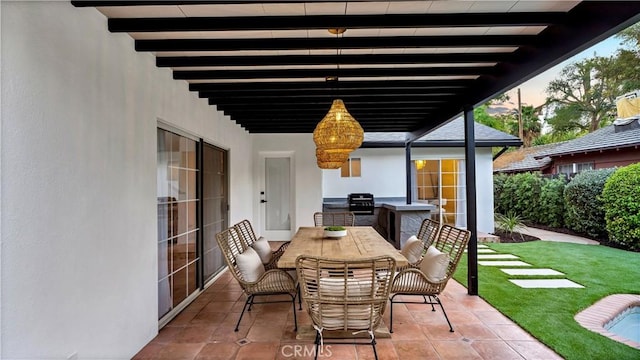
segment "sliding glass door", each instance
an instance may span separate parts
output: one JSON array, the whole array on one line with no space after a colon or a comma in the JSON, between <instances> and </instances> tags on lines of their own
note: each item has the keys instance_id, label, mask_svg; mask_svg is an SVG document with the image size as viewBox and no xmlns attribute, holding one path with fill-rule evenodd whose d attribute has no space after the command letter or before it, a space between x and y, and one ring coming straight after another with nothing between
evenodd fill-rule
<instances>
[{"instance_id":1,"label":"sliding glass door","mask_svg":"<svg viewBox=\"0 0 640 360\"><path fill-rule=\"evenodd\" d=\"M432 211L433 218L441 223L446 223L460 227L466 227L466 212L465 173L464 160L452 159L439 159L435 160L413 160L414 174L415 200L428 202L436 206L436 210Z\"/></svg>"},{"instance_id":2,"label":"sliding glass door","mask_svg":"<svg viewBox=\"0 0 640 360\"><path fill-rule=\"evenodd\" d=\"M157 237L158 255L158 313L159 319L173 316L172 311L185 303L188 298L198 292L205 282L210 279L223 268L223 261L215 239L215 234L227 226L228 191L227 155L225 151L192 138L162 129L157 129L157 213L158 233Z\"/></svg>"}]
</instances>

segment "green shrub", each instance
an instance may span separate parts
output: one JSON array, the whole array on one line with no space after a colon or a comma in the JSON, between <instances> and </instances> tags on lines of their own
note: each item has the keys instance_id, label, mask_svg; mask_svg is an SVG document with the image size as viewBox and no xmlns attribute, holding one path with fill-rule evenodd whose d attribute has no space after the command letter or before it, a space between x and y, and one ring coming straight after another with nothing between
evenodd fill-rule
<instances>
[{"instance_id":1,"label":"green shrub","mask_svg":"<svg viewBox=\"0 0 640 360\"><path fill-rule=\"evenodd\" d=\"M500 196L503 190L504 184L510 175L502 173L493 176L493 180L494 202L494 213L506 213L505 209L501 208Z\"/></svg>"},{"instance_id":2,"label":"green shrub","mask_svg":"<svg viewBox=\"0 0 640 360\"><path fill-rule=\"evenodd\" d=\"M515 210L513 206L513 199L517 194L518 174L513 175L506 175L502 184L502 188L499 194L499 197L493 200L498 204L499 213L505 214Z\"/></svg>"},{"instance_id":3,"label":"green shrub","mask_svg":"<svg viewBox=\"0 0 640 360\"><path fill-rule=\"evenodd\" d=\"M543 178L537 173L524 173L519 175L517 191L517 196L512 199L515 204L515 211L524 219L534 223L539 222L539 218L540 214L539 207L541 193L543 182Z\"/></svg>"},{"instance_id":4,"label":"green shrub","mask_svg":"<svg viewBox=\"0 0 640 360\"><path fill-rule=\"evenodd\" d=\"M538 222L539 213L538 208L543 179L538 173L527 173L521 173L507 176L501 184L494 183L494 191L501 187L498 195L494 199L498 213L506 214L511 212L519 215L522 219L534 222Z\"/></svg>"},{"instance_id":5,"label":"green shrub","mask_svg":"<svg viewBox=\"0 0 640 360\"><path fill-rule=\"evenodd\" d=\"M605 212L606 228L609 236L609 240L631 250L640 250L640 163L638 163L619 169L609 177L605 184L601 197Z\"/></svg>"},{"instance_id":6,"label":"green shrub","mask_svg":"<svg viewBox=\"0 0 640 360\"><path fill-rule=\"evenodd\" d=\"M566 186L564 192L565 210L565 224L570 229L597 239L607 239L607 233L606 231L603 205L600 197L606 181L615 170L615 169L588 170L577 174Z\"/></svg>"},{"instance_id":7,"label":"green shrub","mask_svg":"<svg viewBox=\"0 0 640 360\"><path fill-rule=\"evenodd\" d=\"M544 179L541 191L538 215L538 223L553 227L560 228L564 226L564 215L565 211L563 193L567 182L565 176L553 179Z\"/></svg>"}]
</instances>

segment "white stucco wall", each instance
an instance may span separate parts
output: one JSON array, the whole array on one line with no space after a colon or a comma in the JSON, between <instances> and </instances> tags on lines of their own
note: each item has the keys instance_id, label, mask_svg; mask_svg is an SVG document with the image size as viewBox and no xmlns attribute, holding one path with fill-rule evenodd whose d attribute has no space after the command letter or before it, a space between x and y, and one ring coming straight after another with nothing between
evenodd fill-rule
<instances>
[{"instance_id":1,"label":"white stucco wall","mask_svg":"<svg viewBox=\"0 0 640 360\"><path fill-rule=\"evenodd\" d=\"M253 193L254 215L256 231L262 228L260 216L261 207L259 193L260 195L262 181L260 181L260 153L269 152L292 152L294 160L293 168L294 174L294 202L295 216L292 220L291 228L293 233L301 226L313 226L313 213L322 210L322 172L328 170L320 170L317 166L315 154L315 147L312 134L252 134L253 146L253 162L256 179ZM287 238L279 240L289 240L293 234ZM279 239L269 238L273 240Z\"/></svg>"},{"instance_id":2,"label":"white stucco wall","mask_svg":"<svg viewBox=\"0 0 640 360\"><path fill-rule=\"evenodd\" d=\"M366 148L358 149L352 153L350 157L361 158L362 177L356 178L340 178L340 170L323 170L323 197L346 198L349 193L365 192L374 194L375 198L386 197L406 197L406 176L405 153L404 148ZM487 233L494 232L493 205L492 154L490 148L476 148L476 164L477 210L478 231ZM464 159L464 148L417 148L412 148L412 159Z\"/></svg>"},{"instance_id":3,"label":"white stucco wall","mask_svg":"<svg viewBox=\"0 0 640 360\"><path fill-rule=\"evenodd\" d=\"M157 69L152 54L135 52L133 41L127 34L112 34L107 31L106 18L93 8L75 8L68 1L18 2L3 1L1 15L2 86L1 157L1 175L1 359L66 359L74 354L79 358L129 359L157 334L156 159L156 130L158 119L229 150L231 161L231 218L237 219L252 216L252 158L251 139L247 133L188 90L187 83L173 80L169 69Z\"/></svg>"}]
</instances>

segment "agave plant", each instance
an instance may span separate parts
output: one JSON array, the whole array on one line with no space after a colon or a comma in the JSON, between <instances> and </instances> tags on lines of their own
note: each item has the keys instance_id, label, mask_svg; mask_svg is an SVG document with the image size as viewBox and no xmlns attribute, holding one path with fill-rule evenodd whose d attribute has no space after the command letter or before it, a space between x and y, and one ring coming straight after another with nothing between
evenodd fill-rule
<instances>
[{"instance_id":1,"label":"agave plant","mask_svg":"<svg viewBox=\"0 0 640 360\"><path fill-rule=\"evenodd\" d=\"M512 236L514 232L519 232L523 229L524 225L522 219L519 215L515 213L510 211L505 215L497 213L495 215L495 227L499 230ZM524 241L524 239L521 233L520 236Z\"/></svg>"}]
</instances>

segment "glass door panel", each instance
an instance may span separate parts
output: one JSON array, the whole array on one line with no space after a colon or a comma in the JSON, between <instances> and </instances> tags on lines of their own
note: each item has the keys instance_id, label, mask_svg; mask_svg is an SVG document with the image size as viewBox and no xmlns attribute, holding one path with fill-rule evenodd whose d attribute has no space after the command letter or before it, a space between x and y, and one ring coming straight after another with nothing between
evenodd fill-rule
<instances>
[{"instance_id":1,"label":"glass door panel","mask_svg":"<svg viewBox=\"0 0 640 360\"><path fill-rule=\"evenodd\" d=\"M157 188L158 244L158 313L161 318L182 302L197 289L197 274L190 270L196 268L199 261L196 242L199 230L197 222L197 209L199 201L197 197L196 182L198 170L196 166L196 141L162 129L157 130Z\"/></svg>"},{"instance_id":2,"label":"glass door panel","mask_svg":"<svg viewBox=\"0 0 640 360\"><path fill-rule=\"evenodd\" d=\"M265 194L266 198L265 209L265 231L287 231L290 235L291 223L290 205L291 201L290 192L291 187L290 182L290 158L286 157L277 157L271 158L267 157L265 160Z\"/></svg>"},{"instance_id":3,"label":"glass door panel","mask_svg":"<svg viewBox=\"0 0 640 360\"><path fill-rule=\"evenodd\" d=\"M203 176L203 275L205 282L211 278L221 270L224 266L224 259L215 239L215 235L219 232L223 231L228 225L228 183L227 160L227 152L208 144L203 144L203 160L202 164Z\"/></svg>"}]
</instances>

